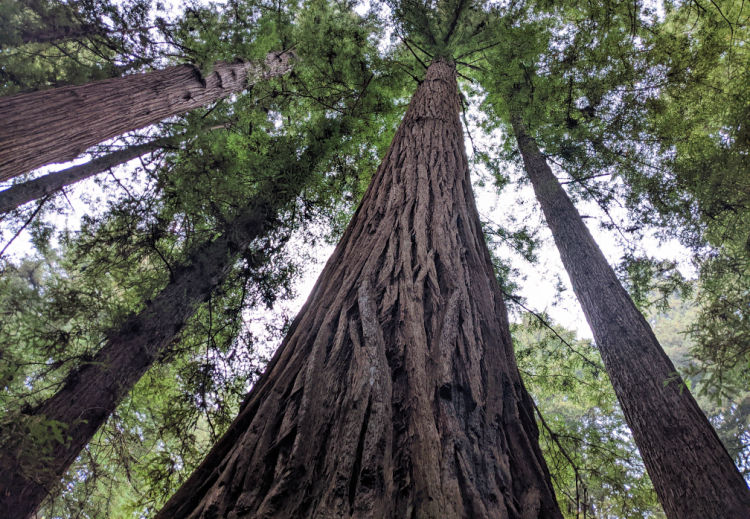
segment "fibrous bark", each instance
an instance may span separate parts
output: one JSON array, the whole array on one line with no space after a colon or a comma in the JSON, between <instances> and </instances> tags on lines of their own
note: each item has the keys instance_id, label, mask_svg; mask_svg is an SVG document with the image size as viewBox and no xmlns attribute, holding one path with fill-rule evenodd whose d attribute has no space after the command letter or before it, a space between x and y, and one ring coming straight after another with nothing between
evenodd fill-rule
<instances>
[{"instance_id":1,"label":"fibrous bark","mask_svg":"<svg viewBox=\"0 0 750 519\"><path fill-rule=\"evenodd\" d=\"M134 145L128 147L92 160L87 163L57 171L29 181L14 185L0 192L0 214L8 212L28 202L39 199L57 192L63 188L119 165L159 149L171 141L167 138L159 138L142 144Z\"/></svg>"},{"instance_id":2,"label":"fibrous bark","mask_svg":"<svg viewBox=\"0 0 750 519\"><path fill-rule=\"evenodd\" d=\"M750 490L712 427L662 348L646 320L636 307L587 229L580 215L549 167L544 157L519 116L514 115L512 125L527 172L579 301L592 331L626 419L662 506L670 519L747 519L750 515Z\"/></svg>"},{"instance_id":3,"label":"fibrous bark","mask_svg":"<svg viewBox=\"0 0 750 519\"><path fill-rule=\"evenodd\" d=\"M453 64L438 59L429 68L357 212L274 358L243 404L239 416L198 469L160 512L160 518L323 517L432 518L561 518L539 446L530 398L521 382L512 349L506 310L481 229L471 187L459 116L459 100Z\"/></svg>"},{"instance_id":4,"label":"fibrous bark","mask_svg":"<svg viewBox=\"0 0 750 519\"><path fill-rule=\"evenodd\" d=\"M40 455L33 441L21 438L2 446L0 453L0 518L23 519L31 516L49 492L56 487L67 469L120 402L165 349L178 335L199 304L206 300L215 288L224 282L240 252L270 229L280 208L292 201L309 179L321 152L319 143L309 147L299 160L300 167L284 171L274 184L269 182L259 189L259 193L219 237L204 244L191 253L184 263L171 269L171 279L164 289L137 314L133 315L108 335L106 342L90 361L68 376L63 387L30 414L64 425L63 434L70 440L56 446L55 450L40 463Z\"/></svg>"},{"instance_id":5,"label":"fibrous bark","mask_svg":"<svg viewBox=\"0 0 750 519\"><path fill-rule=\"evenodd\" d=\"M47 164L71 160L82 154L88 148L118 135L156 123L166 118L207 104L244 89L249 82L282 75L290 70L292 53L270 53L264 64L247 61L215 63L211 74L204 78L193 65L180 65L157 71L92 82L84 85L64 87L0 98L0 180L9 179Z\"/></svg>"}]
</instances>

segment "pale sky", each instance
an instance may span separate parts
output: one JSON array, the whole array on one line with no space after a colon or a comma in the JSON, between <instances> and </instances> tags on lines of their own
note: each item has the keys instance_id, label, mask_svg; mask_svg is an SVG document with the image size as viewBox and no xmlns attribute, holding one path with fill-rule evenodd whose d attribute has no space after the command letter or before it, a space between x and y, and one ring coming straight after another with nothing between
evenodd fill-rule
<instances>
[{"instance_id":1,"label":"pale sky","mask_svg":"<svg viewBox=\"0 0 750 519\"><path fill-rule=\"evenodd\" d=\"M544 222L530 185L508 185L499 196L491 185L481 187L476 184L476 175L473 175L474 186L478 209L482 218L504 226L512 226L509 216L511 212L518 221L528 218L539 226L542 244L538 252L538 261L534 266L516 254L509 254L509 249L497 251L504 257L510 257L512 266L520 271L520 279L516 280L520 288L519 293L526 301L525 305L536 312L547 312L554 321L576 331L580 338L593 338L590 330L573 292L549 230ZM616 231L602 230L598 225L604 218L603 212L594 202L577 205L580 213L590 217L585 222L611 265L618 265L626 249L619 243ZM280 303L280 308L295 314L305 301L326 261L333 250L332 246L322 246L313 252L317 261L305 263L305 275L299 279L296 288L298 295L294 300ZM693 276L689 251L675 240L663 243L652 235L639 242L642 252L658 259L673 260L677 261L683 276ZM615 218L625 218L625 209L613 209L610 213ZM556 287L558 278L563 284L566 290L559 295ZM482 141L474 134L475 144ZM467 140L467 150L471 153L471 147ZM522 174L518 171L513 178ZM293 245L302 245L299 241Z\"/></svg>"}]
</instances>

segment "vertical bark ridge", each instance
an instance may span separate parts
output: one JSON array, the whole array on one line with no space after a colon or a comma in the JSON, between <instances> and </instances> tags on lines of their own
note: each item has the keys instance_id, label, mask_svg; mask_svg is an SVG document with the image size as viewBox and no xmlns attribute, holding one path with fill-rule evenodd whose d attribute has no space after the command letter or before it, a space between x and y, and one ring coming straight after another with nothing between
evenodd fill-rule
<instances>
[{"instance_id":1,"label":"vertical bark ridge","mask_svg":"<svg viewBox=\"0 0 750 519\"><path fill-rule=\"evenodd\" d=\"M530 399L521 382L512 350L507 314L484 241L472 193L460 121L455 69L450 62L437 60L429 68L361 204L303 308L258 384L253 388L234 423L197 470L160 512L160 518L256 517L366 517L427 518L488 517L528 519L561 517L537 440Z\"/></svg>"},{"instance_id":2,"label":"vertical bark ridge","mask_svg":"<svg viewBox=\"0 0 750 519\"><path fill-rule=\"evenodd\" d=\"M264 64L248 61L216 62L211 73L205 79L193 65L179 65L156 71L97 81L82 85L63 87L0 98L0 180L6 180L51 163L65 162L76 158L92 146L129 131L139 129L167 118L205 105L246 88L250 82L282 75L289 71L291 53L270 53Z\"/></svg>"},{"instance_id":3,"label":"vertical bark ridge","mask_svg":"<svg viewBox=\"0 0 750 519\"><path fill-rule=\"evenodd\" d=\"M549 167L544 157L519 116L514 115L512 125L527 171L564 265L597 343L616 394L664 510L670 519L745 519L750 517L750 490L720 440L662 348L646 320L633 303L583 222L578 212Z\"/></svg>"}]
</instances>

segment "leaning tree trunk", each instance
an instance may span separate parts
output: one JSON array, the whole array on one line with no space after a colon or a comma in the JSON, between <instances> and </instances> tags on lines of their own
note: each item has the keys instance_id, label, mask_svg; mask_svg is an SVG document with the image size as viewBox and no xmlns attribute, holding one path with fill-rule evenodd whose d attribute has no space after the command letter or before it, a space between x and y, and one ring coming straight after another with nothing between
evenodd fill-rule
<instances>
[{"instance_id":1,"label":"leaning tree trunk","mask_svg":"<svg viewBox=\"0 0 750 519\"><path fill-rule=\"evenodd\" d=\"M68 186L90 177L94 176L126 162L157 150L172 142L172 138L158 138L145 143L129 146L125 148L92 160L86 163L48 174L35 179L14 185L0 192L0 214L8 212L26 203L55 193Z\"/></svg>"},{"instance_id":2,"label":"leaning tree trunk","mask_svg":"<svg viewBox=\"0 0 750 519\"><path fill-rule=\"evenodd\" d=\"M512 349L506 310L475 209L463 141L454 65L438 59L429 68L355 216L320 277L310 297L264 374L244 403L237 419L196 471L158 514L162 518L254 517L501 518L561 518L539 446L530 398L520 379Z\"/></svg>"},{"instance_id":3,"label":"leaning tree trunk","mask_svg":"<svg viewBox=\"0 0 750 519\"><path fill-rule=\"evenodd\" d=\"M0 449L0 518L24 519L33 514L48 493L56 487L67 469L120 402L165 349L177 336L197 307L226 279L239 253L270 228L279 209L293 200L308 180L324 149L322 144L329 136L323 131L323 139L309 147L298 162L299 167L285 169L276 185L269 182L260 189L258 194L218 238L197 248L181 266L173 269L170 282L141 312L128 318L120 327L110 333L104 345L88 363L69 375L63 388L30 413L43 419L56 421L64 426L63 433L69 440L41 459L34 442L24 438L16 439Z\"/></svg>"},{"instance_id":4,"label":"leaning tree trunk","mask_svg":"<svg viewBox=\"0 0 750 519\"><path fill-rule=\"evenodd\" d=\"M289 70L291 52L269 53L264 65L248 61L214 63L213 72L205 78L193 65L180 65L157 71L98 81L78 86L70 86L0 98L0 180L6 180L50 163L63 162L74 159L90 147L118 135L156 123L166 118L207 104L242 90L252 81L282 75Z\"/></svg>"},{"instance_id":5,"label":"leaning tree trunk","mask_svg":"<svg viewBox=\"0 0 750 519\"><path fill-rule=\"evenodd\" d=\"M527 172L577 296L591 328L616 394L664 510L670 519L747 519L750 515L750 491L726 450L657 340L647 321L635 306L586 227L580 215L552 172L534 140L529 136L522 120L516 114L511 121Z\"/></svg>"}]
</instances>

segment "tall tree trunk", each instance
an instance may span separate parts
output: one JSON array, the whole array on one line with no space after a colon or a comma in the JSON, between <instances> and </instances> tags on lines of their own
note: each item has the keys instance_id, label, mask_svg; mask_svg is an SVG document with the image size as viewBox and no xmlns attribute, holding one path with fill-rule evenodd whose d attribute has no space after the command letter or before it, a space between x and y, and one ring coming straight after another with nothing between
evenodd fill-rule
<instances>
[{"instance_id":1,"label":"tall tree trunk","mask_svg":"<svg viewBox=\"0 0 750 519\"><path fill-rule=\"evenodd\" d=\"M37 417L59 422L64 428L63 435L70 439L40 461L40 454L32 441L22 438L3 446L0 452L0 518L26 518L33 514L48 493L55 488L70 465L119 403L164 350L177 336L198 305L209 297L212 291L226 279L238 255L253 240L268 231L279 209L294 199L308 180L322 153L321 142L329 136L323 131L324 138L308 148L298 162L299 167L285 170L276 184L268 183L218 238L197 248L180 267L173 268L170 282L141 312L128 318L120 327L110 333L104 345L89 363L69 375L63 387L31 413Z\"/></svg>"},{"instance_id":2,"label":"tall tree trunk","mask_svg":"<svg viewBox=\"0 0 750 519\"><path fill-rule=\"evenodd\" d=\"M218 62L214 65L213 72L204 79L193 65L172 66L163 70L92 82L84 85L64 87L0 98L0 180L6 180L50 163L63 162L74 159L90 147L118 135L156 123L166 118L207 104L242 90L252 81L282 75L290 69L291 52L269 54L264 64L246 61L232 63Z\"/></svg>"},{"instance_id":3,"label":"tall tree trunk","mask_svg":"<svg viewBox=\"0 0 750 519\"><path fill-rule=\"evenodd\" d=\"M521 382L512 349L506 310L482 233L472 193L460 122L455 68L450 62L437 60L429 68L359 208L278 352L242 406L239 416L198 469L159 513L160 518L236 517L521 518L561 518L539 446L530 398Z\"/></svg>"},{"instance_id":4,"label":"tall tree trunk","mask_svg":"<svg viewBox=\"0 0 750 519\"><path fill-rule=\"evenodd\" d=\"M593 333L615 391L660 501L669 519L747 519L750 515L750 491L726 450L657 340L647 321L635 306L589 232L575 207L552 172L534 140L529 135L521 117L513 115L512 125L527 172L577 296Z\"/></svg>"},{"instance_id":5,"label":"tall tree trunk","mask_svg":"<svg viewBox=\"0 0 750 519\"><path fill-rule=\"evenodd\" d=\"M8 212L26 203L54 193L68 186L141 156L159 149L171 142L171 138L158 138L148 142L128 147L92 160L86 163L48 174L38 178L12 186L0 192L0 214Z\"/></svg>"}]
</instances>

